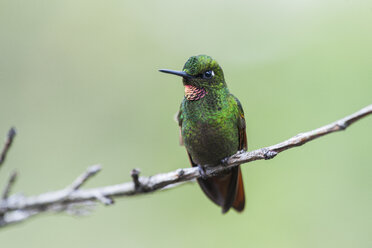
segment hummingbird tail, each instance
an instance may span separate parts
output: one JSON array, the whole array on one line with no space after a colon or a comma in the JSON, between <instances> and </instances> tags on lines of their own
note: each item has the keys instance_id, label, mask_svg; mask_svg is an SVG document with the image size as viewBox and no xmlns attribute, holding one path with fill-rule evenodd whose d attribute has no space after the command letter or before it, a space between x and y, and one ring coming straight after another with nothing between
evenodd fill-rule
<instances>
[{"instance_id":1,"label":"hummingbird tail","mask_svg":"<svg viewBox=\"0 0 372 248\"><path fill-rule=\"evenodd\" d=\"M197 180L204 193L208 196L208 198L216 204L222 207L222 213L226 213L232 206L236 211L240 212L244 210L245 202L245 196L242 175L241 171L240 166L233 167L228 174L205 179L199 178ZM188 154L191 163L193 167L197 166L193 161L189 153Z\"/></svg>"},{"instance_id":2,"label":"hummingbird tail","mask_svg":"<svg viewBox=\"0 0 372 248\"><path fill-rule=\"evenodd\" d=\"M239 212L243 211L245 204L245 200L244 189L243 185L242 174L239 166L234 167L230 173L226 175L213 177L212 178L204 179L199 178L198 182L204 192L213 202L222 207L222 213L225 213L232 207Z\"/></svg>"},{"instance_id":3,"label":"hummingbird tail","mask_svg":"<svg viewBox=\"0 0 372 248\"><path fill-rule=\"evenodd\" d=\"M245 197L244 188L240 166L238 166L239 168L238 173L237 190L235 198L235 201L234 201L232 206L236 211L241 212L244 210L245 204Z\"/></svg>"}]
</instances>

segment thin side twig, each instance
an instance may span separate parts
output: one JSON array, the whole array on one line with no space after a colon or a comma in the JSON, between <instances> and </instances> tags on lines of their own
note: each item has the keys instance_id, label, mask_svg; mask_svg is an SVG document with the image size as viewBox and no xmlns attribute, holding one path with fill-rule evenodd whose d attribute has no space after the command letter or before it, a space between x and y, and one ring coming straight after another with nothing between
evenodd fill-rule
<instances>
[{"instance_id":1,"label":"thin side twig","mask_svg":"<svg viewBox=\"0 0 372 248\"><path fill-rule=\"evenodd\" d=\"M95 165L91 166L72 183L67 189L67 191L71 193L77 190L89 179L95 175L100 171L101 171L101 165Z\"/></svg>"},{"instance_id":2,"label":"thin side twig","mask_svg":"<svg viewBox=\"0 0 372 248\"><path fill-rule=\"evenodd\" d=\"M50 211L66 211L75 205L89 206L94 202L99 201L105 204L112 204L112 198L116 197L137 195L156 191L160 189L173 188L183 183L192 181L201 176L197 167L192 168L185 168L166 173L157 174L149 177L139 177L139 170L132 171L132 181L120 184L102 187L87 189L80 189L84 182L99 170L88 170L81 176L70 186L62 190L42 194L34 196L27 197L19 195L12 195L0 202L0 228L12 223L17 223L35 215ZM331 133L343 130L355 122L368 115L372 114L372 104L355 113L332 123L308 132L301 133L293 137L278 144L247 152L239 152L224 160L220 165L212 167L206 167L204 176L211 177L223 173L229 168L257 160L269 159L273 158L278 154L288 149L302 145L312 140Z\"/></svg>"},{"instance_id":3,"label":"thin side twig","mask_svg":"<svg viewBox=\"0 0 372 248\"><path fill-rule=\"evenodd\" d=\"M13 142L14 138L16 135L16 131L14 127L12 127L8 132L6 141L4 145L3 149L0 155L0 169L1 167L1 166L4 162L6 158L6 156Z\"/></svg>"},{"instance_id":4,"label":"thin side twig","mask_svg":"<svg viewBox=\"0 0 372 248\"><path fill-rule=\"evenodd\" d=\"M15 182L17 177L17 173L15 170L10 176L6 185L2 194L1 200L6 200L8 197Z\"/></svg>"}]
</instances>

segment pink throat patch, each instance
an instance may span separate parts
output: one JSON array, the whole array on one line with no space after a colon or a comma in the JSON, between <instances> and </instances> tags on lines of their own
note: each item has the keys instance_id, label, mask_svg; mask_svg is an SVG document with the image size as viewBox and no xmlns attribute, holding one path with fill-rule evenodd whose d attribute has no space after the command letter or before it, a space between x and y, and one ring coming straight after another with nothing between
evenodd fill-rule
<instances>
[{"instance_id":1,"label":"pink throat patch","mask_svg":"<svg viewBox=\"0 0 372 248\"><path fill-rule=\"evenodd\" d=\"M196 87L196 86L189 85L185 85L185 96L187 100L193 101L198 100L204 97L205 96L207 92L206 93L205 89Z\"/></svg>"}]
</instances>

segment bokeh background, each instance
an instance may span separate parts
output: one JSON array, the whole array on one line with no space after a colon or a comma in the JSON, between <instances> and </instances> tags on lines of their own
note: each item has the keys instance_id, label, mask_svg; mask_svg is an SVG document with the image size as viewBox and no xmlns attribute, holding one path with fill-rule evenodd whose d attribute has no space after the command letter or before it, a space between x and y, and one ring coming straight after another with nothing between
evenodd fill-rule
<instances>
[{"instance_id":1,"label":"bokeh background","mask_svg":"<svg viewBox=\"0 0 372 248\"><path fill-rule=\"evenodd\" d=\"M131 168L140 167L144 176L190 166L184 148L178 145L178 128L173 118L183 97L183 89L180 78L159 73L158 68L181 69L189 56L200 54L212 55L222 66L230 89L241 101L246 114L250 150L277 143L300 132L310 130L338 119L372 103L372 2L368 0L324 0L176 1L172 0L150 1L35 1L0 0L0 132L3 138L11 125L17 126L18 135L0 174L0 184L2 188L11 170L17 169L21 173L14 190L30 195L63 188L90 165L100 163L104 170L84 187L94 187L129 181ZM226 215L205 197L196 184L190 184L171 190L137 197L117 199L116 204L110 207L99 206L90 216L78 218L64 214L46 214L0 230L1 247L253 247L257 248L338 247L372 248L372 157L372 117L359 121L345 132L329 135L299 148L292 149L269 161L258 161L243 166L247 202L245 211L241 215L231 211Z\"/></svg>"}]
</instances>

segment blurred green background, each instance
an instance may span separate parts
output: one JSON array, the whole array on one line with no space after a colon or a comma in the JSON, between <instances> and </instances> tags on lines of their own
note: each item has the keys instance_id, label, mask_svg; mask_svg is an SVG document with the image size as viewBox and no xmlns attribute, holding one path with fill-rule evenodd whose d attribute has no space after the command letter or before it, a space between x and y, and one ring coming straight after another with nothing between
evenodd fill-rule
<instances>
[{"instance_id":1,"label":"blurred green background","mask_svg":"<svg viewBox=\"0 0 372 248\"><path fill-rule=\"evenodd\" d=\"M14 191L30 195L63 188L90 165L100 163L104 170L84 187L93 187L119 183L130 180L129 171L139 166L144 176L190 166L184 148L178 145L178 127L173 118L183 97L183 87L179 78L159 73L158 68L181 69L189 56L200 54L212 55L222 65L229 88L241 101L246 114L249 150L277 143L300 132L310 130L338 119L372 103L372 1L337 1L333 0L179 1L166 0L156 1L28 1L0 0L0 133L3 138L11 125L17 126L18 135L0 174L0 187L4 185L9 173L16 168L20 174ZM372 247L372 160L371 155L372 121L371 116L358 122L345 132L327 136L301 147L290 150L269 161L258 161L243 166L247 203L242 215L231 211L226 215L205 197L196 184L190 184L168 191L136 197L118 199L113 207L99 207L90 216L78 218L63 214L47 214L1 230L0 237L2 247L265 247L295 248L300 247Z\"/></svg>"}]
</instances>

